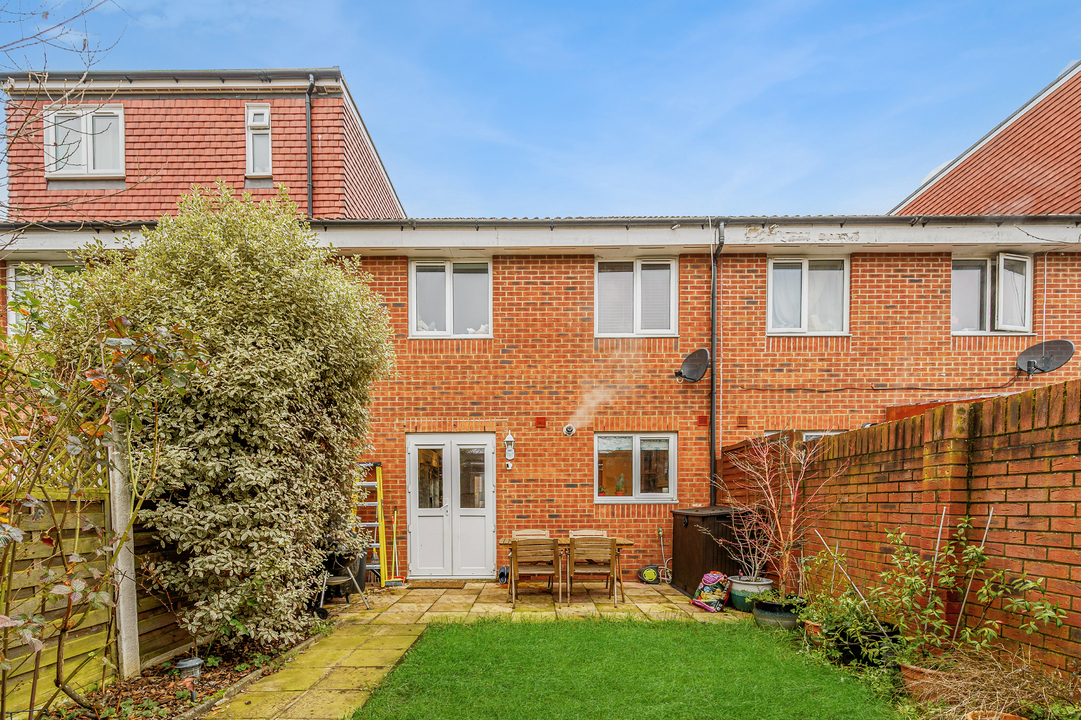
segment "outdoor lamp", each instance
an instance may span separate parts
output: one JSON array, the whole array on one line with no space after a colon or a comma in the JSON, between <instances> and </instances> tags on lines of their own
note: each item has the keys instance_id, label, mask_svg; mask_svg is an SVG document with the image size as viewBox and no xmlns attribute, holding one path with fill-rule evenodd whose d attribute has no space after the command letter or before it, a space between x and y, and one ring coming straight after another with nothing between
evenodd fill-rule
<instances>
[{"instance_id":1,"label":"outdoor lamp","mask_svg":"<svg viewBox=\"0 0 1081 720\"><path fill-rule=\"evenodd\" d=\"M175 668L179 673L180 680L183 680L190 677L192 679L191 686L191 699L193 703L196 702L197 694L195 688L197 681L201 674L201 667L204 661L200 658L187 658L176 663Z\"/></svg>"},{"instance_id":2,"label":"outdoor lamp","mask_svg":"<svg viewBox=\"0 0 1081 720\"><path fill-rule=\"evenodd\" d=\"M515 438L509 432L504 441L506 447L505 456L508 461L515 459L515 448L514 450Z\"/></svg>"}]
</instances>

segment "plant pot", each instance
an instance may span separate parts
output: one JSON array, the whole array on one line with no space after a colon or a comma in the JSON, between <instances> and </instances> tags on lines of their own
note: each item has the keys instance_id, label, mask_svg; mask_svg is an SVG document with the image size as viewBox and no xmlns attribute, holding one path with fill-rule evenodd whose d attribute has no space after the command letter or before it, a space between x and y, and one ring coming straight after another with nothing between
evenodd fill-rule
<instances>
[{"instance_id":1,"label":"plant pot","mask_svg":"<svg viewBox=\"0 0 1081 720\"><path fill-rule=\"evenodd\" d=\"M1014 714L980 710L968 712L964 717L964 720L1028 720L1028 719Z\"/></svg>"},{"instance_id":2,"label":"plant pot","mask_svg":"<svg viewBox=\"0 0 1081 720\"><path fill-rule=\"evenodd\" d=\"M770 590L773 584L772 580L767 579L753 578L746 576L735 576L730 578L730 602L735 609L745 612L752 612L753 608L750 596Z\"/></svg>"},{"instance_id":3,"label":"plant pot","mask_svg":"<svg viewBox=\"0 0 1081 720\"><path fill-rule=\"evenodd\" d=\"M947 680L949 673L942 671L910 665L905 663L897 663L903 677L908 695L922 702L934 702L941 696L944 682Z\"/></svg>"},{"instance_id":4,"label":"plant pot","mask_svg":"<svg viewBox=\"0 0 1081 720\"><path fill-rule=\"evenodd\" d=\"M804 630L809 643L817 647L822 645L825 640L821 623L808 620L804 620Z\"/></svg>"},{"instance_id":5,"label":"plant pot","mask_svg":"<svg viewBox=\"0 0 1081 720\"><path fill-rule=\"evenodd\" d=\"M753 613L756 624L762 627L778 627L788 631L796 628L799 622L798 615L803 603L799 602L778 602L755 600L753 606Z\"/></svg>"}]
</instances>

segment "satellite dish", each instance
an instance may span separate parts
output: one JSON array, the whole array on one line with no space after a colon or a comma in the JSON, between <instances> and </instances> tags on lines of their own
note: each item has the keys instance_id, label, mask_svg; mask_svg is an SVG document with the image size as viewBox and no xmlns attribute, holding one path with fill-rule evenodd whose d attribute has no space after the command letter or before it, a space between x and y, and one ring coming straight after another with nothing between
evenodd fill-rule
<instances>
[{"instance_id":1,"label":"satellite dish","mask_svg":"<svg viewBox=\"0 0 1081 720\"><path fill-rule=\"evenodd\" d=\"M680 369L676 371L675 376L679 382L687 381L692 383L700 381L709 368L710 358L708 349L700 349L693 352L685 358Z\"/></svg>"},{"instance_id":2,"label":"satellite dish","mask_svg":"<svg viewBox=\"0 0 1081 720\"><path fill-rule=\"evenodd\" d=\"M1026 349L1018 356L1016 365L1018 369L1030 375L1051 372L1061 367L1072 358L1076 347L1071 341L1064 339L1041 342Z\"/></svg>"}]
</instances>

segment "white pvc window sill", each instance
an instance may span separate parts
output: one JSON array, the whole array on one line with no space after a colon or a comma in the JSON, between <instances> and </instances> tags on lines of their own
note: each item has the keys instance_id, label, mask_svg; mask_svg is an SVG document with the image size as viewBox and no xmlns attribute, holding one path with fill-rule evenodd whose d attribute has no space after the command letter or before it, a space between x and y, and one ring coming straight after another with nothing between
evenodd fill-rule
<instances>
[{"instance_id":1,"label":"white pvc window sill","mask_svg":"<svg viewBox=\"0 0 1081 720\"><path fill-rule=\"evenodd\" d=\"M765 333L769 337L852 337L852 332L844 332L836 333L832 332L828 333L796 332L783 332L774 331Z\"/></svg>"},{"instance_id":2,"label":"white pvc window sill","mask_svg":"<svg viewBox=\"0 0 1081 720\"><path fill-rule=\"evenodd\" d=\"M624 504L669 504L678 503L678 498L667 496L663 498L651 498L624 496L595 496L595 504L611 504L615 505Z\"/></svg>"},{"instance_id":3,"label":"white pvc window sill","mask_svg":"<svg viewBox=\"0 0 1081 720\"><path fill-rule=\"evenodd\" d=\"M951 332L951 336L956 337L1035 337L1037 334L1031 331L995 331L993 332Z\"/></svg>"},{"instance_id":4,"label":"white pvc window sill","mask_svg":"<svg viewBox=\"0 0 1081 720\"><path fill-rule=\"evenodd\" d=\"M681 336L677 333L632 333L628 334L595 334L595 338L603 339L620 338L678 338Z\"/></svg>"},{"instance_id":5,"label":"white pvc window sill","mask_svg":"<svg viewBox=\"0 0 1081 720\"><path fill-rule=\"evenodd\" d=\"M494 339L494 334L463 334L459 335L447 334L410 334L407 339L412 340L445 339L445 340L458 339Z\"/></svg>"}]
</instances>

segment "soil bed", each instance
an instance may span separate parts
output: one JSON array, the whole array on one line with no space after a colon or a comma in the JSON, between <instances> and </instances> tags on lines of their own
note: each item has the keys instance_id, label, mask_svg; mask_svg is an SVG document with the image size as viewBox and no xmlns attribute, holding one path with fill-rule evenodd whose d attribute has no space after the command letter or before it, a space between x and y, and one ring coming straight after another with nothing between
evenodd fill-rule
<instances>
[{"instance_id":1,"label":"soil bed","mask_svg":"<svg viewBox=\"0 0 1081 720\"><path fill-rule=\"evenodd\" d=\"M83 695L93 702L102 703L104 709L101 718L173 718L194 707L188 689L173 668L173 664L191 655L186 653L171 661L142 671L139 678L111 683L106 689L104 700L100 691L89 692ZM219 657L221 661L214 667L203 666L197 685L197 702L202 702L217 692L224 690L259 668L267 666L266 675L278 670L273 664L275 659L293 646L268 647L251 642L243 642L232 648L216 647L203 658ZM92 711L72 706L54 707L44 716L49 720L92 720L96 717Z\"/></svg>"}]
</instances>

